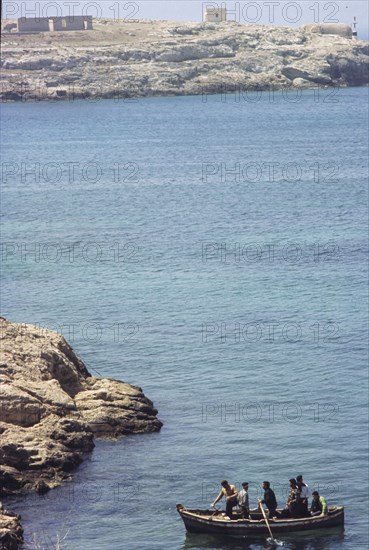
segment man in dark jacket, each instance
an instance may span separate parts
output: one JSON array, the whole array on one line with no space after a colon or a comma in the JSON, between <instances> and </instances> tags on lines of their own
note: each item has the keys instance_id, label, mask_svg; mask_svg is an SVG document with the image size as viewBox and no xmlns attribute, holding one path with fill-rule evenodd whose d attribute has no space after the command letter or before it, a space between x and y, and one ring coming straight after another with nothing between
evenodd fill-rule
<instances>
[{"instance_id":1,"label":"man in dark jacket","mask_svg":"<svg viewBox=\"0 0 369 550\"><path fill-rule=\"evenodd\" d=\"M262 485L262 487L264 490L264 496L263 500L258 501L261 507L264 503L267 508L269 513L269 519L272 519L274 517L279 517L279 515L276 510L277 506L277 503L276 498L274 492L270 487L270 482L268 481L264 481Z\"/></svg>"}]
</instances>

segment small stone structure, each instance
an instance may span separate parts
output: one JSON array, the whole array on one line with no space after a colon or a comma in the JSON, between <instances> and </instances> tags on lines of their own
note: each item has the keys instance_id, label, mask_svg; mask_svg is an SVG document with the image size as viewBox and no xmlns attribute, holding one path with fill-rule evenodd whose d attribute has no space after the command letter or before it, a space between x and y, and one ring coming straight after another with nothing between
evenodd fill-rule
<instances>
[{"instance_id":1,"label":"small stone structure","mask_svg":"<svg viewBox=\"0 0 369 550\"><path fill-rule=\"evenodd\" d=\"M88 30L93 30L92 20L92 16L65 16L67 17L37 18L18 18L18 32L42 32Z\"/></svg>"},{"instance_id":2,"label":"small stone structure","mask_svg":"<svg viewBox=\"0 0 369 550\"><path fill-rule=\"evenodd\" d=\"M27 18L23 17L18 19L18 32L44 32L50 30L49 25L49 18Z\"/></svg>"},{"instance_id":3,"label":"small stone structure","mask_svg":"<svg viewBox=\"0 0 369 550\"><path fill-rule=\"evenodd\" d=\"M223 22L227 21L227 9L225 8L219 8L208 6L206 8L205 6L204 17L204 21L207 22Z\"/></svg>"}]
</instances>

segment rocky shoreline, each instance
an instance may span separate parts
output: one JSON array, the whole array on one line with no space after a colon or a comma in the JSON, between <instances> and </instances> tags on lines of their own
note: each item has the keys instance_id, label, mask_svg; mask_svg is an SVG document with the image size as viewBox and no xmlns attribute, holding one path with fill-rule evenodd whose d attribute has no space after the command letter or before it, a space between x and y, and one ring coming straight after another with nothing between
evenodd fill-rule
<instances>
[{"instance_id":1,"label":"rocky shoreline","mask_svg":"<svg viewBox=\"0 0 369 550\"><path fill-rule=\"evenodd\" d=\"M140 388L112 379L99 379L92 376L63 337L55 332L23 324L14 324L0 317L0 341L1 345L0 366L1 400L0 432L1 436L0 453L0 495L7 496L35 490L41 494L71 478L73 471L93 449L95 437L116 438L125 435L160 431L162 425L152 402L145 396ZM0 548L16 548L22 538L22 530L18 516L0 509Z\"/></svg>"},{"instance_id":2,"label":"rocky shoreline","mask_svg":"<svg viewBox=\"0 0 369 550\"><path fill-rule=\"evenodd\" d=\"M213 23L177 23L165 21L118 21L101 19L94 21L94 30L86 31L24 33L4 32L1 59L2 72L0 100L4 101L97 99L112 98L116 100L149 96L194 95L254 90L281 89L293 87L306 88L321 86L359 86L369 84L369 46L367 42L352 39L350 26L337 24L309 25L299 28L239 24L234 22Z\"/></svg>"},{"instance_id":3,"label":"rocky shoreline","mask_svg":"<svg viewBox=\"0 0 369 550\"><path fill-rule=\"evenodd\" d=\"M0 502L0 546L1 550L17 550L23 542L23 529L20 522L20 516L4 509Z\"/></svg>"}]
</instances>

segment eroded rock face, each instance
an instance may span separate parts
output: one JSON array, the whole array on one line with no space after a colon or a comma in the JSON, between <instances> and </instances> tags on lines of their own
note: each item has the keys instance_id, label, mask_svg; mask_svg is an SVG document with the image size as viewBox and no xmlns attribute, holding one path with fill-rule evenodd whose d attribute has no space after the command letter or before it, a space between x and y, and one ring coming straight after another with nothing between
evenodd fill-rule
<instances>
[{"instance_id":1,"label":"eroded rock face","mask_svg":"<svg viewBox=\"0 0 369 550\"><path fill-rule=\"evenodd\" d=\"M15 550L19 548L23 541L23 530L20 523L20 516L12 513L4 509L0 502L0 548L3 550Z\"/></svg>"},{"instance_id":2,"label":"eroded rock face","mask_svg":"<svg viewBox=\"0 0 369 550\"><path fill-rule=\"evenodd\" d=\"M127 434L159 431L162 425L156 416L157 412L151 401L144 396L141 389L119 381L92 377L82 362L75 354L63 337L54 332L27 325L14 324L0 318L0 491L7 496L25 489L44 492L69 477L71 472L94 447L94 435L104 437L115 437Z\"/></svg>"},{"instance_id":3,"label":"eroded rock face","mask_svg":"<svg viewBox=\"0 0 369 550\"><path fill-rule=\"evenodd\" d=\"M119 99L160 95L194 95L246 89L286 88L298 85L300 79L312 87L318 85L339 86L364 85L368 83L369 63L368 43L352 39L352 31L347 25L337 24L306 25L300 29L296 28L238 24L230 21L217 24L205 23L176 23L161 21L117 21L101 19L94 21L94 31L42 33L26 35L9 33L5 35L2 51L2 86L0 100L69 99L103 97Z\"/></svg>"},{"instance_id":4,"label":"eroded rock face","mask_svg":"<svg viewBox=\"0 0 369 550\"><path fill-rule=\"evenodd\" d=\"M304 31L321 34L328 34L351 38L352 36L352 30L350 26L345 24L335 23L328 23L324 24L307 24L302 27Z\"/></svg>"},{"instance_id":5,"label":"eroded rock face","mask_svg":"<svg viewBox=\"0 0 369 550\"><path fill-rule=\"evenodd\" d=\"M153 403L144 396L141 389L115 380L90 377L85 380L85 390L75 395L75 403L83 419L96 435L107 435L118 436L133 433L143 433L149 431L157 431L161 426L160 422L153 416L158 412L153 407Z\"/></svg>"}]
</instances>

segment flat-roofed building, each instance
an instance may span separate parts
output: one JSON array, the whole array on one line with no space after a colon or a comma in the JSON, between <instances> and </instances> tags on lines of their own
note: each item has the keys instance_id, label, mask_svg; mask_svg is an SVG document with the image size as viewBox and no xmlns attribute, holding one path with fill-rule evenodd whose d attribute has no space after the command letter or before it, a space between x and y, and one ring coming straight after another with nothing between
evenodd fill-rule
<instances>
[{"instance_id":1,"label":"flat-roofed building","mask_svg":"<svg viewBox=\"0 0 369 550\"><path fill-rule=\"evenodd\" d=\"M93 30L92 16L78 16L74 15L74 16L43 18L25 18L27 17L18 18L18 32L43 32L64 31L87 30Z\"/></svg>"},{"instance_id":2,"label":"flat-roofed building","mask_svg":"<svg viewBox=\"0 0 369 550\"><path fill-rule=\"evenodd\" d=\"M225 8L219 8L208 6L206 6L204 12L204 21L207 22L222 22L227 21L227 9Z\"/></svg>"}]
</instances>

